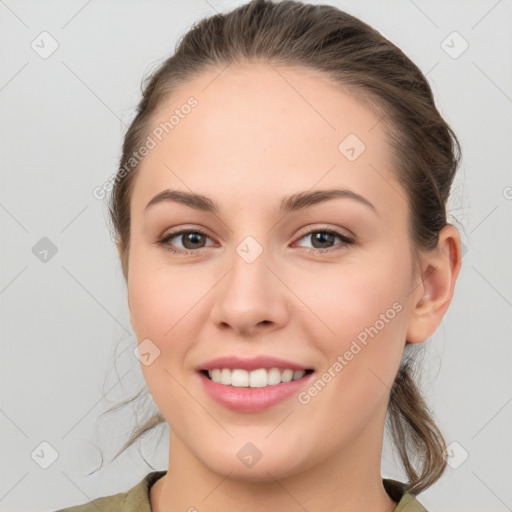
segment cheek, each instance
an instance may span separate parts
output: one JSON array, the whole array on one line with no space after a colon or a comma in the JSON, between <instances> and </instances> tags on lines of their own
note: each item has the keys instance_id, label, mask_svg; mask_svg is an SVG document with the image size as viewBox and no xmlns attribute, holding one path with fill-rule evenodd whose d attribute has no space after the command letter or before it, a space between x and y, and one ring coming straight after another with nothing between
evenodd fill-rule
<instances>
[{"instance_id":1,"label":"cheek","mask_svg":"<svg viewBox=\"0 0 512 512\"><path fill-rule=\"evenodd\" d=\"M141 247L142 243L134 243L130 258L128 286L128 292L132 325L139 341L147 337L154 337L155 341L163 339L172 328L186 312L186 306L194 297L194 287L187 283L187 270L180 266L168 267L148 249Z\"/></svg>"},{"instance_id":2,"label":"cheek","mask_svg":"<svg viewBox=\"0 0 512 512\"><path fill-rule=\"evenodd\" d=\"M317 317L325 323L322 333L334 335L330 337L344 342L354 338L375 324L380 331L387 331L400 329L405 316L397 314L397 309L402 309L409 289L410 276L406 261L398 265L392 261L385 261L381 260L352 265L332 267L328 271L315 273L315 278L304 283L300 293Z\"/></svg>"},{"instance_id":3,"label":"cheek","mask_svg":"<svg viewBox=\"0 0 512 512\"><path fill-rule=\"evenodd\" d=\"M146 376L150 377L160 370L167 369L172 372L180 367L188 352L197 342L201 338L200 331L208 320L209 316L207 296L208 292L218 280L218 276L215 272L200 271L195 264L173 266L143 255L141 250L132 260L128 288L132 326L139 343L146 339L151 340L160 352L154 364L143 368Z\"/></svg>"},{"instance_id":4,"label":"cheek","mask_svg":"<svg viewBox=\"0 0 512 512\"><path fill-rule=\"evenodd\" d=\"M183 387L182 364L192 344L191 340L198 339L193 330L201 323L196 321L201 314L200 299L204 294L198 282L192 281L182 267L163 267L148 260L134 258L128 287L132 324L138 343L147 343L151 341L149 352L158 355L148 364L144 364L141 358L141 369L149 391L155 403L170 425L174 425L175 411L184 409L189 398Z\"/></svg>"},{"instance_id":5,"label":"cheek","mask_svg":"<svg viewBox=\"0 0 512 512\"><path fill-rule=\"evenodd\" d=\"M320 370L337 376L331 380L338 382L331 388L342 392L343 399L358 407L357 402L364 396L368 397L367 406L385 396L394 379L403 351L408 322L408 311L407 296L410 291L411 269L407 259L391 252L382 254L376 259L351 265L335 267L323 274L318 272L308 286L303 289L304 296L310 297L307 302L315 314L322 322L315 321L316 343L325 356L325 367Z\"/></svg>"}]
</instances>

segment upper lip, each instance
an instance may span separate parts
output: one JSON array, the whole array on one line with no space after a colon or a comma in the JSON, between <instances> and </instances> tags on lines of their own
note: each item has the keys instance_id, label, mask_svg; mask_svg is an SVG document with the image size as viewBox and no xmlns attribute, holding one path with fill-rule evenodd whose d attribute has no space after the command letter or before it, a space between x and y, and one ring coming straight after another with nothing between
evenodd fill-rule
<instances>
[{"instance_id":1,"label":"upper lip","mask_svg":"<svg viewBox=\"0 0 512 512\"><path fill-rule=\"evenodd\" d=\"M309 368L300 364L290 361L278 358L261 355L255 357L244 359L234 356L229 356L221 357L205 362L197 368L198 371L205 370L221 369L225 368L232 369L243 369L249 371L264 368L270 369L275 367L280 368L296 370L307 370Z\"/></svg>"}]
</instances>

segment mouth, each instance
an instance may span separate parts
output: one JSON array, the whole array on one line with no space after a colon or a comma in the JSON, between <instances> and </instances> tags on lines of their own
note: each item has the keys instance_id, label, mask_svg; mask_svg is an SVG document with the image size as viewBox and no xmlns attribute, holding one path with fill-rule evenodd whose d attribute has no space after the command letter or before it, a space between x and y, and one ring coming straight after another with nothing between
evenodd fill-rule
<instances>
[{"instance_id":1,"label":"mouth","mask_svg":"<svg viewBox=\"0 0 512 512\"><path fill-rule=\"evenodd\" d=\"M273 368L258 368L250 371L240 368L214 368L210 370L203 369L198 371L211 381L220 384L237 388L259 388L275 386L281 384L296 381L314 372L314 369L304 369L296 370L288 368L271 367Z\"/></svg>"},{"instance_id":2,"label":"mouth","mask_svg":"<svg viewBox=\"0 0 512 512\"><path fill-rule=\"evenodd\" d=\"M250 413L263 411L291 399L299 393L311 380L315 371L304 364L294 361L263 354L257 355L253 354L250 358L228 355L204 362L199 366L195 368L203 389L209 397L222 406L237 412Z\"/></svg>"},{"instance_id":3,"label":"mouth","mask_svg":"<svg viewBox=\"0 0 512 512\"><path fill-rule=\"evenodd\" d=\"M313 369L299 368L294 369L274 366L270 368L260 367L255 367L251 370L239 368L219 368L214 366L210 369L199 369L197 372L206 395L225 408L240 413L257 413L271 408L295 397L307 386L315 373Z\"/></svg>"}]
</instances>

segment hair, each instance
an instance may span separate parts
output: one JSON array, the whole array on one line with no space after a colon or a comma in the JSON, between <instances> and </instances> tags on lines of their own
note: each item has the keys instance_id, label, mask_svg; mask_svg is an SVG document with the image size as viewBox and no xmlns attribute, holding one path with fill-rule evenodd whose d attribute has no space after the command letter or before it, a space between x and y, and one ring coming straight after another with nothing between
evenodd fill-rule
<instances>
[{"instance_id":1,"label":"hair","mask_svg":"<svg viewBox=\"0 0 512 512\"><path fill-rule=\"evenodd\" d=\"M414 254L421 249L430 251L436 247L440 230L447 225L446 207L451 186L461 158L460 147L457 138L436 107L430 86L419 68L397 47L371 26L333 6L308 4L289 0L276 3L266 0L255 0L242 5L227 13L220 13L196 22L176 45L175 53L142 82L142 96L134 118L125 135L118 171L109 200L109 210L124 277L128 281L130 230L130 201L139 163L126 173L134 153L143 146L156 112L172 94L203 72L221 69L230 64L260 62L281 66L296 66L315 71L378 112L386 127L397 177L407 194L410 214L409 229ZM414 495L429 487L440 478L446 467L444 439L414 380L413 369L415 362L408 343L390 393L386 422L408 478L407 491ZM159 411L133 430L130 437L115 458L141 437L165 420ZM121 403L116 409L138 398L141 393Z\"/></svg>"}]
</instances>

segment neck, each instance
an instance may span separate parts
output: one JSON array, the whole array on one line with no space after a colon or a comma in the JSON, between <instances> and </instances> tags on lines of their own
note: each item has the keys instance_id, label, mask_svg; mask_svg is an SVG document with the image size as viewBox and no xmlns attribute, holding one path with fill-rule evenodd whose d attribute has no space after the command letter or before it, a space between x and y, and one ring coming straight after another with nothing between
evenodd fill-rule
<instances>
[{"instance_id":1,"label":"neck","mask_svg":"<svg viewBox=\"0 0 512 512\"><path fill-rule=\"evenodd\" d=\"M380 461L382 446L382 430L371 432L367 430L348 446L305 471L283 478L270 476L267 481L250 482L231 479L211 470L197 458L175 434L170 433L169 471L151 487L150 500L153 512L199 511L218 512L237 512L241 509L250 512L271 512L275 510L306 510L310 512L354 512L362 510L370 510L378 512L391 512L397 504L385 492L380 473Z\"/></svg>"}]
</instances>

